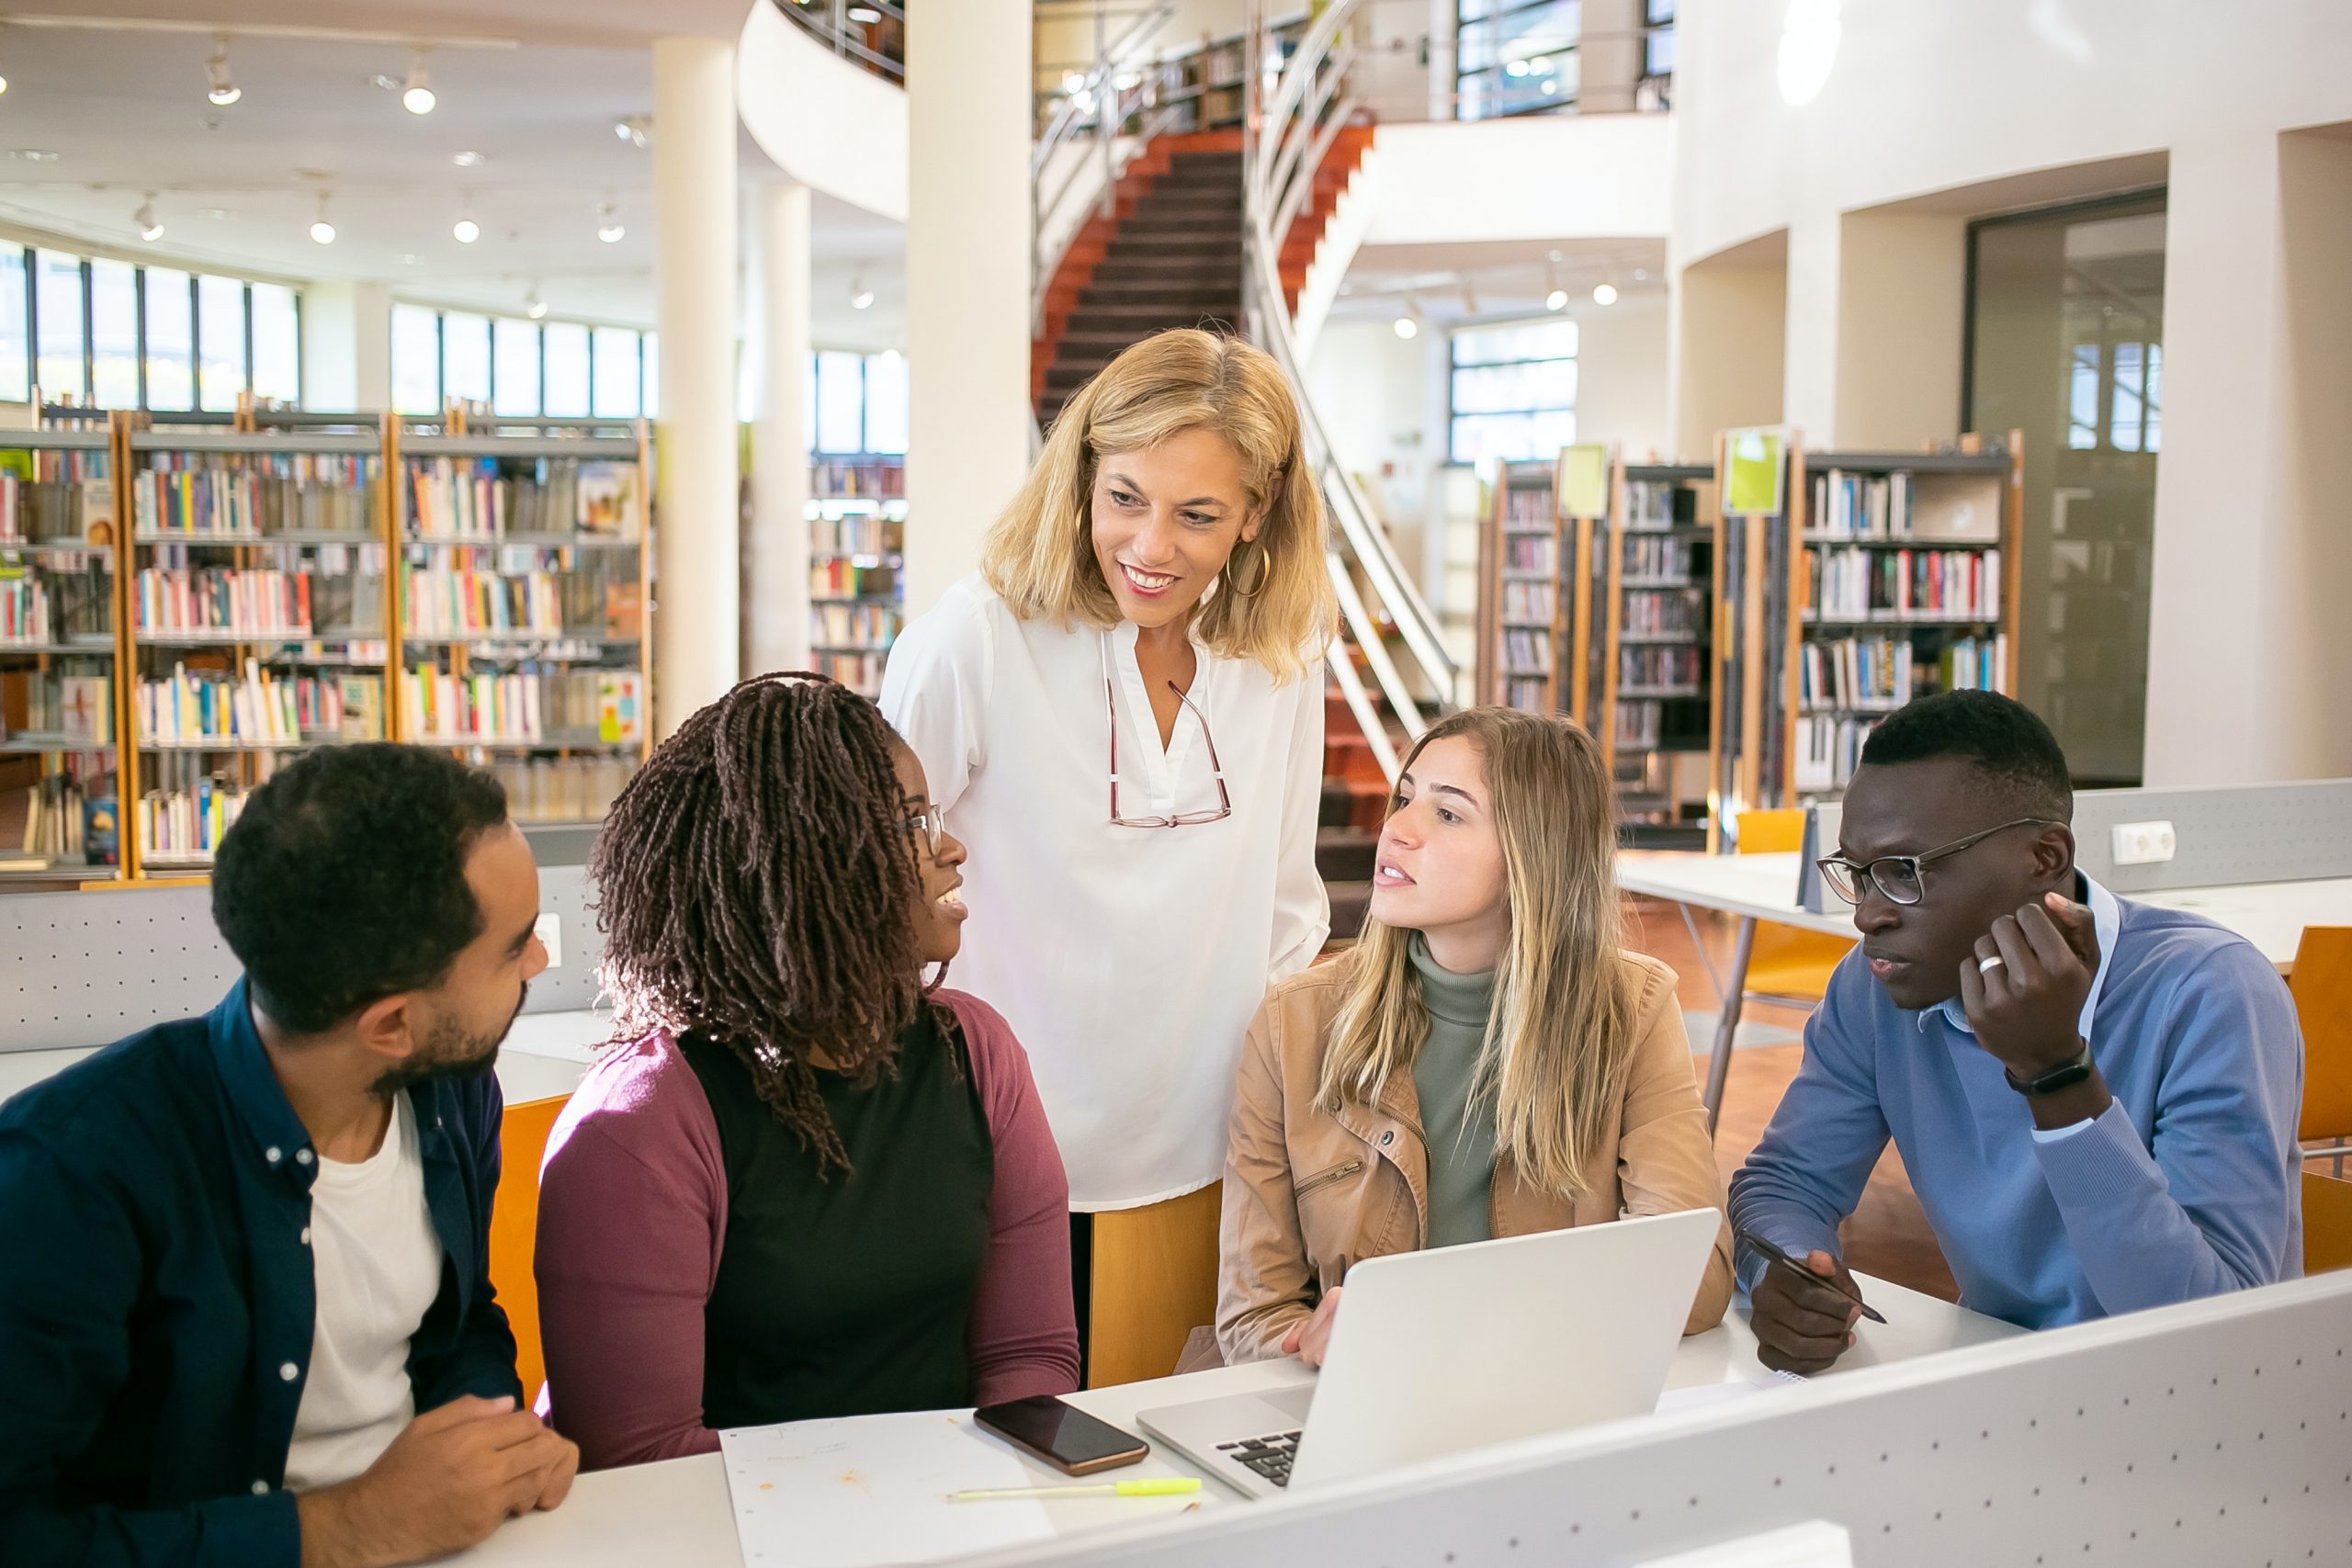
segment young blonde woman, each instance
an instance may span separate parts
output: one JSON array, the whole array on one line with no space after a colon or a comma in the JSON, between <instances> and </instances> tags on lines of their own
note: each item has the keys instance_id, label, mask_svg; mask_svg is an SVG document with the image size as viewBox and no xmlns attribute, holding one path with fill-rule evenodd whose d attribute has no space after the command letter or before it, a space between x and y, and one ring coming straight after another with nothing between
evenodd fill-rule
<instances>
[{"instance_id":1,"label":"young blonde woman","mask_svg":"<svg viewBox=\"0 0 2352 1568\"><path fill-rule=\"evenodd\" d=\"M1322 684L1316 672L1332 623L1323 507L1300 450L1298 412L1278 367L1263 353L1234 340L1189 329L1155 335L1125 351L1069 403L1028 481L986 538L981 572L954 586L897 641L882 685L883 711L918 755L952 833L971 847L967 895L976 915L957 970L959 983L999 1010L1025 1044L1069 1180L1080 1296L1085 1298L1091 1212L1135 1209L1201 1191L1220 1176L1237 1042L1269 985L1311 963L1329 933L1328 906L1313 859L1322 769Z\"/></svg>"},{"instance_id":2,"label":"young blonde woman","mask_svg":"<svg viewBox=\"0 0 2352 1568\"><path fill-rule=\"evenodd\" d=\"M1378 846L1369 922L1350 954L1278 984L1250 1026L1242 1055L1223 1194L1219 1347L1229 1363L1292 1354L1320 1366L1351 1265L1363 1258L1724 1203L1670 969L1621 946L1611 788L1596 743L1564 717L1479 707L1433 725L1407 759ZM1684 1325L1692 1334L1719 1321L1732 1292L1731 1243L1724 1229Z\"/></svg>"}]
</instances>

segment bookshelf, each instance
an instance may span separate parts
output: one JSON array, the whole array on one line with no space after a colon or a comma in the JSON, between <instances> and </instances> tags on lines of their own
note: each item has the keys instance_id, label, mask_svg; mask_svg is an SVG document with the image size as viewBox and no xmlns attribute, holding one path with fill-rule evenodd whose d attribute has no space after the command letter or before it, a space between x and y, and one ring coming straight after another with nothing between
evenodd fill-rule
<instances>
[{"instance_id":1,"label":"bookshelf","mask_svg":"<svg viewBox=\"0 0 2352 1568\"><path fill-rule=\"evenodd\" d=\"M475 431L458 410L440 434L395 434L398 488L390 667L397 698L388 705L394 739L448 748L497 773L506 789L514 819L527 825L585 825L599 820L650 750L651 491L647 434L638 422L537 434L547 422L489 422Z\"/></svg>"},{"instance_id":2,"label":"bookshelf","mask_svg":"<svg viewBox=\"0 0 2352 1568\"><path fill-rule=\"evenodd\" d=\"M1555 509L1556 463L1544 461L1505 462L1494 485L1481 548L1483 591L1479 596L1478 687L1480 701L1548 714L1560 709L1559 657L1563 647L1562 596L1562 525Z\"/></svg>"},{"instance_id":3,"label":"bookshelf","mask_svg":"<svg viewBox=\"0 0 2352 1568\"><path fill-rule=\"evenodd\" d=\"M117 810L121 715L117 678L118 547L113 437L107 427L11 432L0 437L0 884L65 884L121 876Z\"/></svg>"},{"instance_id":4,"label":"bookshelf","mask_svg":"<svg viewBox=\"0 0 2352 1568\"><path fill-rule=\"evenodd\" d=\"M1730 431L1717 438L1717 479L1724 513L1716 557L1712 790L1718 819L1745 808L1798 806L1836 797L1849 779L1867 734L1883 716L1915 697L1964 686L2013 693L2023 470L2018 432L2000 445L1970 434L1947 450L1911 453L1808 451L1792 433L1787 435L1778 493L1769 510L1741 509L1725 463L1733 444L1768 433Z\"/></svg>"},{"instance_id":5,"label":"bookshelf","mask_svg":"<svg viewBox=\"0 0 2352 1568\"><path fill-rule=\"evenodd\" d=\"M863 454L818 454L812 460L808 521L810 531L810 668L871 697L878 695L886 655L903 625L903 574L906 512L903 456Z\"/></svg>"},{"instance_id":6,"label":"bookshelf","mask_svg":"<svg viewBox=\"0 0 2352 1568\"><path fill-rule=\"evenodd\" d=\"M1713 755L1711 696L1714 682L1713 569L1720 528L1713 515L1714 471L1710 466L1627 461L1620 453L1611 465L1610 506L1587 570L1598 608L1591 726L1617 785L1622 819L1640 829L1685 833L1707 825L1707 792L1690 763Z\"/></svg>"}]
</instances>

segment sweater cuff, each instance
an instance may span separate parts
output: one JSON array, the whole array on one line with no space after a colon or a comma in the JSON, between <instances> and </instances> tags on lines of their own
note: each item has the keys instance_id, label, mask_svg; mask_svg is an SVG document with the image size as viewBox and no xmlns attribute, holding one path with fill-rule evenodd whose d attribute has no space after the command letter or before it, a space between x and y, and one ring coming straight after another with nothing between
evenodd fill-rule
<instances>
[{"instance_id":1,"label":"sweater cuff","mask_svg":"<svg viewBox=\"0 0 2352 1568\"><path fill-rule=\"evenodd\" d=\"M2049 1190L2062 1213L2105 1211L2165 1187L2164 1177L2120 1101L2111 1101L2106 1110L2071 1136L2034 1142L2032 1145Z\"/></svg>"}]
</instances>

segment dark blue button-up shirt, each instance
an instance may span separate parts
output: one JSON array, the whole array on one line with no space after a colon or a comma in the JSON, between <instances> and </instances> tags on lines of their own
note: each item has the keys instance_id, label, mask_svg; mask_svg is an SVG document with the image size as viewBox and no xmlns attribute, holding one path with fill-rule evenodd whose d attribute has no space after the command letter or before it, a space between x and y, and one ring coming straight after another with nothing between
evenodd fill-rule
<instances>
[{"instance_id":1,"label":"dark blue button-up shirt","mask_svg":"<svg viewBox=\"0 0 2352 1568\"><path fill-rule=\"evenodd\" d=\"M308 1238L317 1154L278 1085L254 1029L243 980L209 1016L163 1024L125 1040L0 1105L0 1563L300 1565L296 1502L281 1483L314 1344L314 1268ZM412 1341L409 1371L420 1413L464 1394L519 1396L514 1337L487 1279L489 1223L500 1168L501 1095L493 1074L413 1088L427 1206L443 1251L441 1290Z\"/></svg>"}]
</instances>

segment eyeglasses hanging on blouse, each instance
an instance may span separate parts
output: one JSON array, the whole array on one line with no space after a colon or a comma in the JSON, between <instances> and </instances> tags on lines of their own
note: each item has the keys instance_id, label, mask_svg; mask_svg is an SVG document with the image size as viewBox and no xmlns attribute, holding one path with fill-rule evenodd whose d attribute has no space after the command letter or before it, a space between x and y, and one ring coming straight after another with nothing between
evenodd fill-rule
<instances>
[{"instance_id":1,"label":"eyeglasses hanging on blouse","mask_svg":"<svg viewBox=\"0 0 2352 1568\"><path fill-rule=\"evenodd\" d=\"M1110 823L1114 826L1148 829L1173 828L1214 822L1231 816L1231 803L1212 733L1204 715L1172 681L1167 686L1201 726L1220 803L1217 809L1135 818L1121 817L1118 807L1119 772L1117 753L1118 725L1114 684L1109 666L1107 634L1103 640L1105 696L1110 742Z\"/></svg>"}]
</instances>

